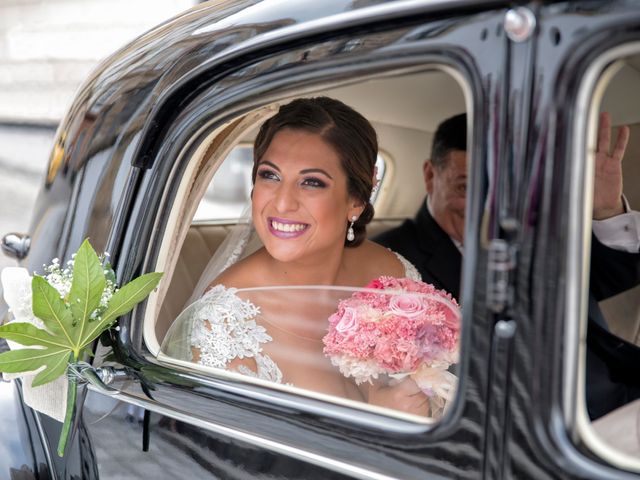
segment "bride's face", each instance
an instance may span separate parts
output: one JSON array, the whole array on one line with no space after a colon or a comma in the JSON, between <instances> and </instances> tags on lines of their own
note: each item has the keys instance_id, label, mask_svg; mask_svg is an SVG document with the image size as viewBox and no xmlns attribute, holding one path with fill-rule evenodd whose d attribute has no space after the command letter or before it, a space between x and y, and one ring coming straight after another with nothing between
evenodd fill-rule
<instances>
[{"instance_id":1,"label":"bride's face","mask_svg":"<svg viewBox=\"0 0 640 480\"><path fill-rule=\"evenodd\" d=\"M342 248L346 232L346 221L353 215L359 215L361 209L348 193L347 180L336 151L318 135L300 130L283 129L276 134L258 164L252 198L253 216L255 227L265 247L272 257L283 262L309 259L312 254L323 259L322 255Z\"/></svg>"}]
</instances>

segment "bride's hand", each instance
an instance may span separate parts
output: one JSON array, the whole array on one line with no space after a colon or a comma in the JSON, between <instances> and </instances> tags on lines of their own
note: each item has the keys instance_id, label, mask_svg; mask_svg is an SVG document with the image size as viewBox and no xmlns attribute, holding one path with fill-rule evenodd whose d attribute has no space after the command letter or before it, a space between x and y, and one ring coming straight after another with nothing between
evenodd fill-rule
<instances>
[{"instance_id":1,"label":"bride's hand","mask_svg":"<svg viewBox=\"0 0 640 480\"><path fill-rule=\"evenodd\" d=\"M384 385L380 382L376 382L368 387L368 403L380 406L398 410L417 415L426 416L430 414L430 406L429 399L410 376L398 382L390 385Z\"/></svg>"}]
</instances>

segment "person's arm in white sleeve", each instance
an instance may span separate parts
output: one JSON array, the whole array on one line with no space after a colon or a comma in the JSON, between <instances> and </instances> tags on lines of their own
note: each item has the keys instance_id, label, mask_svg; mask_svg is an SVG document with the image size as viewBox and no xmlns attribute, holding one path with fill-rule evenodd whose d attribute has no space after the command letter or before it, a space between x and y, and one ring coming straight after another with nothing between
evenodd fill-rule
<instances>
[{"instance_id":1,"label":"person's arm in white sleeve","mask_svg":"<svg viewBox=\"0 0 640 480\"><path fill-rule=\"evenodd\" d=\"M601 243L610 248L631 253L636 253L640 251L640 212L630 210L626 198L623 198L626 212L603 220L593 220L592 227L595 235Z\"/></svg>"},{"instance_id":2,"label":"person's arm in white sleeve","mask_svg":"<svg viewBox=\"0 0 640 480\"><path fill-rule=\"evenodd\" d=\"M611 116L604 111L600 116L598 135L598 141L595 158L594 198L593 205L593 231L599 241L609 248L634 253L638 252L640 247L640 212L630 210L627 200L622 193L623 185L622 168L621 164L629 139L629 129L626 125L619 127L617 138L613 149L610 154L611 132Z\"/></svg>"}]
</instances>

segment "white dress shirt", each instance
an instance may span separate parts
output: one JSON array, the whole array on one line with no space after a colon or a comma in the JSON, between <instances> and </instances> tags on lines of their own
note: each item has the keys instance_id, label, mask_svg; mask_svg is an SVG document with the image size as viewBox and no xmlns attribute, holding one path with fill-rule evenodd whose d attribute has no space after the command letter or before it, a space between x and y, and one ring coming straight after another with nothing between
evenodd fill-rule
<instances>
[{"instance_id":1,"label":"white dress shirt","mask_svg":"<svg viewBox=\"0 0 640 480\"><path fill-rule=\"evenodd\" d=\"M631 210L629 205L627 199L623 197L625 213L603 220L592 220L592 226L594 234L601 243L610 248L631 253L636 253L640 251L640 212ZM450 237L451 240L462 255L464 251L463 244L456 240ZM426 204L429 212L433 218L433 213L427 196Z\"/></svg>"},{"instance_id":2,"label":"white dress shirt","mask_svg":"<svg viewBox=\"0 0 640 480\"><path fill-rule=\"evenodd\" d=\"M625 213L603 220L593 220L592 225L593 231L598 240L606 246L613 249L633 253L637 253L640 249L640 212L631 210L627 200L624 196L623 198Z\"/></svg>"}]
</instances>

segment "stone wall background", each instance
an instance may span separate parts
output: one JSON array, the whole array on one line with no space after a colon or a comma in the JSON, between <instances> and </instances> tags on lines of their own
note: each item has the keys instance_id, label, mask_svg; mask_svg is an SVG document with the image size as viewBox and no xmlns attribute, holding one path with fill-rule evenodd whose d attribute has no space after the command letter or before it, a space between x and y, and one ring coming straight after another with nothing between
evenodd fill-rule
<instances>
[{"instance_id":1,"label":"stone wall background","mask_svg":"<svg viewBox=\"0 0 640 480\"><path fill-rule=\"evenodd\" d=\"M9 232L25 232L29 226L32 208L39 188L42 182L56 127L70 104L78 87L100 60L151 28L200 2L196 0L1 0L0 5L0 237ZM17 264L14 260L0 254L0 267Z\"/></svg>"},{"instance_id":2,"label":"stone wall background","mask_svg":"<svg viewBox=\"0 0 640 480\"><path fill-rule=\"evenodd\" d=\"M80 83L94 67L97 62L147 30L195 4L195 0L3 0L0 4L0 122L17 122L55 124L60 120Z\"/></svg>"}]
</instances>

